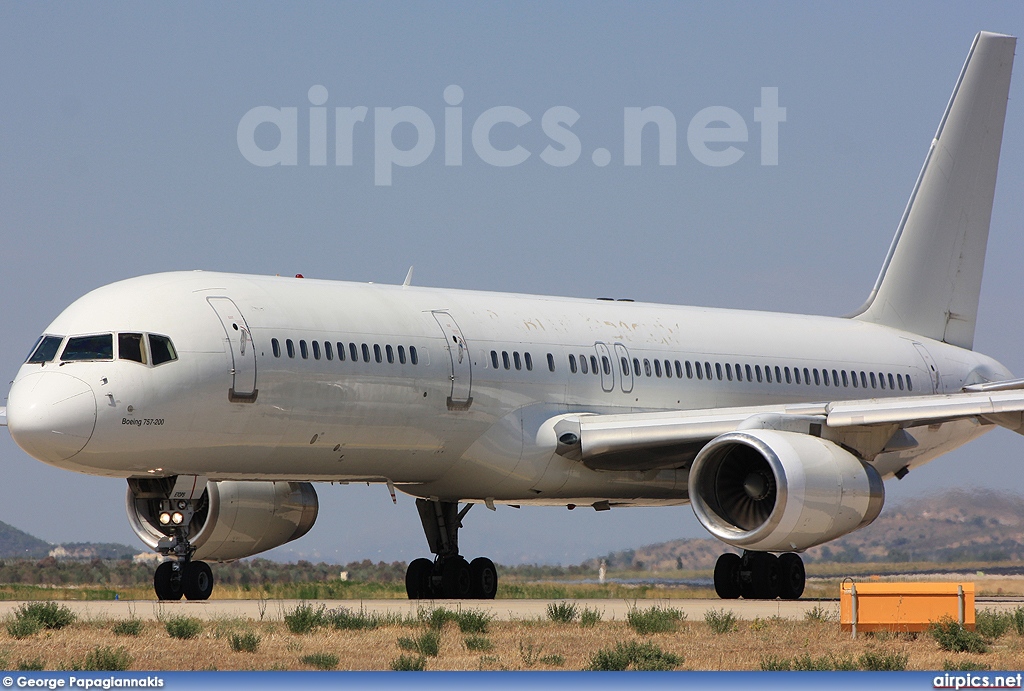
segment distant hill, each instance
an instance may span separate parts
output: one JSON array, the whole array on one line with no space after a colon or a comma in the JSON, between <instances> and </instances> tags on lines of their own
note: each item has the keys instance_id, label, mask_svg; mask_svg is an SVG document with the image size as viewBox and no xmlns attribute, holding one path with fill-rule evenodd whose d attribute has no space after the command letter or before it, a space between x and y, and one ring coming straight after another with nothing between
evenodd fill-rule
<instances>
[{"instance_id":1,"label":"distant hill","mask_svg":"<svg viewBox=\"0 0 1024 691\"><path fill-rule=\"evenodd\" d=\"M116 543L69 543L58 545L49 543L0 521L0 559L40 559L53 556L59 559L116 559L133 556L138 553L139 549Z\"/></svg>"},{"instance_id":2,"label":"distant hill","mask_svg":"<svg viewBox=\"0 0 1024 691\"><path fill-rule=\"evenodd\" d=\"M1024 561L1024 498L1002 492L953 490L944 494L907 501L884 509L878 519L869 526L825 545L810 549L803 555L806 562L894 562L927 561L944 563L974 561ZM715 539L681 539L608 554L604 558L610 569L647 569L658 571L685 569L711 569L725 546ZM586 563L595 568L600 558Z\"/></svg>"}]
</instances>

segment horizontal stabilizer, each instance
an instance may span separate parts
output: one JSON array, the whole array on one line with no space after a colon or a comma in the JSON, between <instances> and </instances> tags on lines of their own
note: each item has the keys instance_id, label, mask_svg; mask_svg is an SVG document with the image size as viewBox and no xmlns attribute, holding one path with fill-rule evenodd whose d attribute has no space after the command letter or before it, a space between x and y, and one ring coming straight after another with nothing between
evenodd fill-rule
<instances>
[{"instance_id":1,"label":"horizontal stabilizer","mask_svg":"<svg viewBox=\"0 0 1024 691\"><path fill-rule=\"evenodd\" d=\"M6 407L0 407L0 426L7 426Z\"/></svg>"}]
</instances>

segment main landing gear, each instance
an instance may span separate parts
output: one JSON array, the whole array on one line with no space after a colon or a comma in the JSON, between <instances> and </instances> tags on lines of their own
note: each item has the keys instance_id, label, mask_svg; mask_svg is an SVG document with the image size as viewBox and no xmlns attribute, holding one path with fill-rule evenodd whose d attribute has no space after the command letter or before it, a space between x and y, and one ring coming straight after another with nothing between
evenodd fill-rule
<instances>
[{"instance_id":1,"label":"main landing gear","mask_svg":"<svg viewBox=\"0 0 1024 691\"><path fill-rule=\"evenodd\" d=\"M716 592L721 599L735 599L741 597L748 599L799 599L803 592L805 584L805 572L803 562L799 555L792 553L785 553L778 556L765 552L753 552L745 551L742 556L730 553L721 555L717 561L714 572L714 583Z\"/></svg>"},{"instance_id":2,"label":"main landing gear","mask_svg":"<svg viewBox=\"0 0 1024 691\"><path fill-rule=\"evenodd\" d=\"M434 560L423 558L415 559L409 564L406 575L406 588L409 599L494 599L497 589L498 578L493 561L484 557L479 557L469 562L458 553L458 534L462 519L473 505L468 503L460 512L457 502L416 499L416 505L430 550L435 556Z\"/></svg>"}]
</instances>

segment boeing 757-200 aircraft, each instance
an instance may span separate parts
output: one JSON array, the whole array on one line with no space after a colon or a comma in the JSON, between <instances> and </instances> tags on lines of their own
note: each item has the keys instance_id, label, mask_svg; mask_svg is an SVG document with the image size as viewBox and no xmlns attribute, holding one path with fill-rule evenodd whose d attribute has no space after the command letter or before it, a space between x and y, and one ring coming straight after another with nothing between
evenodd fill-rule
<instances>
[{"instance_id":1,"label":"boeing 757-200 aircraft","mask_svg":"<svg viewBox=\"0 0 1024 691\"><path fill-rule=\"evenodd\" d=\"M842 318L200 272L165 273L130 279L99 288L73 303L49 325L18 373L9 393L5 422L19 447L41 461L81 473L126 478L128 519L140 539L165 557L153 579L159 599L207 599L214 588L208 561L234 561L304 536L318 515L314 482L382 482L414 496L433 559L415 559L407 569L409 598L493 598L498 587L495 566L484 556L469 561L459 553L458 533L472 505L650 506L691 504L698 520L714 537L743 552L719 557L714 584L721 598L799 598L805 582L800 552L868 525L880 514L886 479L906 472L999 426L1024 433L1024 381L972 347L1015 43L1013 37L982 32L975 38L875 285L859 312Z\"/></svg>"}]
</instances>

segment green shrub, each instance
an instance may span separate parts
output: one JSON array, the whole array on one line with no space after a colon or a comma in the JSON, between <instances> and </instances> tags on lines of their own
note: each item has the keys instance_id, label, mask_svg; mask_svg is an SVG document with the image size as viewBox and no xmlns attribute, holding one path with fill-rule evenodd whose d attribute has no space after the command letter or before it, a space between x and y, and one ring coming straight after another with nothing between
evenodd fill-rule
<instances>
[{"instance_id":1,"label":"green shrub","mask_svg":"<svg viewBox=\"0 0 1024 691\"><path fill-rule=\"evenodd\" d=\"M476 651L485 652L493 649L493 644L487 637L480 635L470 635L464 638L465 647L470 651Z\"/></svg>"},{"instance_id":2,"label":"green shrub","mask_svg":"<svg viewBox=\"0 0 1024 691\"><path fill-rule=\"evenodd\" d=\"M176 616L169 619L165 622L165 629L170 637L180 639L191 639L197 637L202 630L202 624L199 619L191 617L181 616Z\"/></svg>"},{"instance_id":3,"label":"green shrub","mask_svg":"<svg viewBox=\"0 0 1024 691\"><path fill-rule=\"evenodd\" d=\"M290 612L285 613L284 618L285 623L290 632L294 634L306 634L311 632L315 629L326 625L328 621L324 605L315 608L307 603L302 603Z\"/></svg>"},{"instance_id":4,"label":"green shrub","mask_svg":"<svg viewBox=\"0 0 1024 691\"><path fill-rule=\"evenodd\" d=\"M592 609L588 607L584 607L580 614L580 626L587 628L595 626L602 618L602 613L596 609Z\"/></svg>"},{"instance_id":5,"label":"green shrub","mask_svg":"<svg viewBox=\"0 0 1024 691\"><path fill-rule=\"evenodd\" d=\"M557 623L571 623L575 621L579 615L579 610L577 604L563 601L547 604L547 615L550 620Z\"/></svg>"},{"instance_id":6,"label":"green shrub","mask_svg":"<svg viewBox=\"0 0 1024 691\"><path fill-rule=\"evenodd\" d=\"M130 619L122 620L115 623L112 629L113 634L117 636L138 636L143 632L144 624L140 619L132 618Z\"/></svg>"},{"instance_id":7,"label":"green shrub","mask_svg":"<svg viewBox=\"0 0 1024 691\"><path fill-rule=\"evenodd\" d=\"M130 666L133 659L124 646L116 648L101 646L87 653L81 667L85 671L126 671Z\"/></svg>"},{"instance_id":8,"label":"green shrub","mask_svg":"<svg viewBox=\"0 0 1024 691\"><path fill-rule=\"evenodd\" d=\"M601 649L592 656L589 669L593 671L624 671L628 669L639 671L667 671L676 668L683 662L683 657L667 652L650 642L643 642L631 641L627 643L620 642L612 649Z\"/></svg>"},{"instance_id":9,"label":"green shrub","mask_svg":"<svg viewBox=\"0 0 1024 691\"><path fill-rule=\"evenodd\" d=\"M564 666L565 660L562 655L554 654L549 654L539 658L539 663L550 666L559 667Z\"/></svg>"},{"instance_id":10,"label":"green shrub","mask_svg":"<svg viewBox=\"0 0 1024 691\"><path fill-rule=\"evenodd\" d=\"M972 671L986 671L991 670L991 666L987 664L975 662L969 660L957 661L946 659L943 664L943 671L963 672Z\"/></svg>"},{"instance_id":11,"label":"green shrub","mask_svg":"<svg viewBox=\"0 0 1024 691\"><path fill-rule=\"evenodd\" d=\"M868 651L861 655L858 661L859 666L866 671L902 671L906 670L908 659L907 654L897 653L890 653L872 652Z\"/></svg>"},{"instance_id":12,"label":"green shrub","mask_svg":"<svg viewBox=\"0 0 1024 691\"><path fill-rule=\"evenodd\" d=\"M731 611L722 610L708 610L705 614L705 622L715 634L727 634L733 631L737 628L737 616Z\"/></svg>"},{"instance_id":13,"label":"green shrub","mask_svg":"<svg viewBox=\"0 0 1024 691\"><path fill-rule=\"evenodd\" d=\"M53 630L61 629L74 623L76 619L75 615L66 605L59 605L54 602L33 602L21 606L15 613L15 619L31 619L37 621L42 628Z\"/></svg>"},{"instance_id":14,"label":"green shrub","mask_svg":"<svg viewBox=\"0 0 1024 691\"><path fill-rule=\"evenodd\" d=\"M1004 635L1015 623L1013 614L1006 612L997 612L990 610L981 610L976 613L976 622L975 631L984 638L991 639L996 639Z\"/></svg>"},{"instance_id":15,"label":"green shrub","mask_svg":"<svg viewBox=\"0 0 1024 691\"><path fill-rule=\"evenodd\" d=\"M426 659L422 656L409 656L403 655L389 663L391 671L424 671L426 664Z\"/></svg>"},{"instance_id":16,"label":"green shrub","mask_svg":"<svg viewBox=\"0 0 1024 691\"><path fill-rule=\"evenodd\" d=\"M301 662L306 665L324 671L336 669L340 661L338 656L334 654L325 652L320 652L306 655L300 658Z\"/></svg>"},{"instance_id":17,"label":"green shrub","mask_svg":"<svg viewBox=\"0 0 1024 691\"><path fill-rule=\"evenodd\" d=\"M400 637L397 641L398 646L404 650L417 653L421 656L428 656L435 657L439 654L440 638L440 632L435 630L428 630L416 638L408 637Z\"/></svg>"},{"instance_id":18,"label":"green shrub","mask_svg":"<svg viewBox=\"0 0 1024 691\"><path fill-rule=\"evenodd\" d=\"M1011 614L1011 618L1014 627L1018 635L1024 636L1024 607L1017 607Z\"/></svg>"},{"instance_id":19,"label":"green shrub","mask_svg":"<svg viewBox=\"0 0 1024 691\"><path fill-rule=\"evenodd\" d=\"M234 652L241 652L254 653L258 650L261 640L260 636L253 632L247 632L243 634L232 633L230 637L230 646Z\"/></svg>"},{"instance_id":20,"label":"green shrub","mask_svg":"<svg viewBox=\"0 0 1024 691\"><path fill-rule=\"evenodd\" d=\"M791 671L792 663L788 658L778 657L773 655L769 655L761 658L760 667L762 671Z\"/></svg>"},{"instance_id":21,"label":"green shrub","mask_svg":"<svg viewBox=\"0 0 1024 691\"><path fill-rule=\"evenodd\" d=\"M325 621L329 621L332 626L336 629L345 630L365 630L374 629L384 623L384 616L373 614L367 614L362 608L357 612L344 608L339 608L325 613Z\"/></svg>"},{"instance_id":22,"label":"green shrub","mask_svg":"<svg viewBox=\"0 0 1024 691\"><path fill-rule=\"evenodd\" d=\"M650 608L642 610L632 606L627 613L627 622L636 632L642 635L647 635L655 633L672 632L676 630L679 622L684 621L686 614L677 609L655 606Z\"/></svg>"},{"instance_id":23,"label":"green shrub","mask_svg":"<svg viewBox=\"0 0 1024 691\"><path fill-rule=\"evenodd\" d=\"M959 652L982 653L988 652L988 647L980 635L976 632L968 630L961 624L949 618L945 618L929 627L929 632L943 650L951 652Z\"/></svg>"},{"instance_id":24,"label":"green shrub","mask_svg":"<svg viewBox=\"0 0 1024 691\"><path fill-rule=\"evenodd\" d=\"M810 622L826 623L834 620L833 614L826 608L819 604L817 604L809 610L805 612L804 619Z\"/></svg>"},{"instance_id":25,"label":"green shrub","mask_svg":"<svg viewBox=\"0 0 1024 691\"><path fill-rule=\"evenodd\" d=\"M45 660L41 658L36 658L31 660L25 659L20 661L17 666L17 671L41 671L45 670Z\"/></svg>"},{"instance_id":26,"label":"green shrub","mask_svg":"<svg viewBox=\"0 0 1024 691\"><path fill-rule=\"evenodd\" d=\"M42 628L41 624L36 619L17 617L7 621L6 626L8 634L17 639L22 639L34 635L39 632Z\"/></svg>"},{"instance_id":27,"label":"green shrub","mask_svg":"<svg viewBox=\"0 0 1024 691\"><path fill-rule=\"evenodd\" d=\"M430 629L441 630L447 622L455 622L462 633L487 633L488 627L493 618L490 614L481 611L471 610L457 611L444 608L436 608L427 612L420 612L420 618Z\"/></svg>"}]
</instances>

